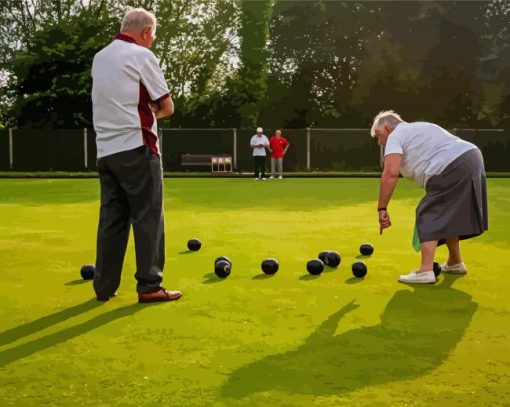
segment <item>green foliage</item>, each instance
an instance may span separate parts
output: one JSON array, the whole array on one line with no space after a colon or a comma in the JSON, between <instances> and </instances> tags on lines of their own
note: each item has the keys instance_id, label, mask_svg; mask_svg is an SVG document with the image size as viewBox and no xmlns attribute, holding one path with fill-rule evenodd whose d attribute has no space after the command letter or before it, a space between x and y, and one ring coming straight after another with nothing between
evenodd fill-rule
<instances>
[{"instance_id":1,"label":"green foliage","mask_svg":"<svg viewBox=\"0 0 510 407\"><path fill-rule=\"evenodd\" d=\"M175 116L164 121L165 126L210 127L252 127L259 124L271 127L366 127L375 113L384 108L396 108L409 120L425 119L451 127L510 126L510 49L507 45L510 39L510 4L505 1L418 1L408 2L380 1L298 1L148 0L90 1L68 0L46 1L13 0L0 3L0 121L8 125L55 126L90 126L90 66L94 53L108 42L118 29L121 17L128 6L142 6L156 13L158 20L157 38L153 50L160 59L177 107Z\"/></svg>"},{"instance_id":2,"label":"green foliage","mask_svg":"<svg viewBox=\"0 0 510 407\"><path fill-rule=\"evenodd\" d=\"M114 20L98 20L91 14L85 12L57 25L51 24L43 26L35 32L28 45L27 50L18 52L12 63L13 74L18 79L15 84L17 121L19 126L50 127L58 128L91 126L91 102L90 98L91 84L90 68L94 54L109 42L114 31Z\"/></svg>"},{"instance_id":3,"label":"green foliage","mask_svg":"<svg viewBox=\"0 0 510 407\"><path fill-rule=\"evenodd\" d=\"M257 125L260 103L265 99L267 87L267 70L269 54L267 46L269 38L269 26L272 16L273 0L255 1L246 0L242 2L241 13L241 27L239 32L241 39L241 47L240 51L241 65L237 83L234 89L238 97L237 104L242 127L253 127Z\"/></svg>"},{"instance_id":4,"label":"green foliage","mask_svg":"<svg viewBox=\"0 0 510 407\"><path fill-rule=\"evenodd\" d=\"M371 33L380 30L380 23L376 18L372 2L285 1L276 3L271 29L271 45L269 101L264 111L264 118L271 123L282 122L284 127L304 127L315 124L324 126L335 124L350 125L347 115L348 106L355 83L356 71L363 57L363 51Z\"/></svg>"}]
</instances>

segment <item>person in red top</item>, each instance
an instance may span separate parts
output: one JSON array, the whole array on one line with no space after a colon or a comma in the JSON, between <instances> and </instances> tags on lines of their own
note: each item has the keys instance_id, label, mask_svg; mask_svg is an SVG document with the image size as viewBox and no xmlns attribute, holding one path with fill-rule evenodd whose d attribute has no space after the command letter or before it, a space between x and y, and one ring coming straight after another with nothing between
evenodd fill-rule
<instances>
[{"instance_id":1,"label":"person in red top","mask_svg":"<svg viewBox=\"0 0 510 407\"><path fill-rule=\"evenodd\" d=\"M277 165L278 174L278 178L282 180L283 166L283 158L289 148L290 144L281 134L281 130L277 129L275 134L270 140L271 164L271 174L270 179L275 178L275 168Z\"/></svg>"}]
</instances>

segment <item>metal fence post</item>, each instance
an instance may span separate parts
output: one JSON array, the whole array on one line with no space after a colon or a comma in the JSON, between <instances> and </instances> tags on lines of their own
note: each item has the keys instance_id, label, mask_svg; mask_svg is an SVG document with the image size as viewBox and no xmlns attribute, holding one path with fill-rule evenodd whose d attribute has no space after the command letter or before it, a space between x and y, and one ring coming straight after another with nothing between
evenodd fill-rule
<instances>
[{"instance_id":1,"label":"metal fence post","mask_svg":"<svg viewBox=\"0 0 510 407\"><path fill-rule=\"evenodd\" d=\"M9 141L9 167L12 171L13 167L13 129L11 128L10 127L8 131Z\"/></svg>"},{"instance_id":2,"label":"metal fence post","mask_svg":"<svg viewBox=\"0 0 510 407\"><path fill-rule=\"evenodd\" d=\"M384 148L381 144L380 149L380 164L381 170L384 166Z\"/></svg>"},{"instance_id":3,"label":"metal fence post","mask_svg":"<svg viewBox=\"0 0 510 407\"><path fill-rule=\"evenodd\" d=\"M84 152L84 166L87 170L88 168L88 132L87 128L84 128L83 131Z\"/></svg>"},{"instance_id":4,"label":"metal fence post","mask_svg":"<svg viewBox=\"0 0 510 407\"><path fill-rule=\"evenodd\" d=\"M310 170L311 164L311 151L310 153L311 146L310 148L311 142L311 130L308 126L306 129L307 133L306 132L307 154L307 159L306 166L307 170Z\"/></svg>"},{"instance_id":5,"label":"metal fence post","mask_svg":"<svg viewBox=\"0 0 510 407\"><path fill-rule=\"evenodd\" d=\"M233 164L234 170L237 170L237 129L235 128L233 128Z\"/></svg>"}]
</instances>

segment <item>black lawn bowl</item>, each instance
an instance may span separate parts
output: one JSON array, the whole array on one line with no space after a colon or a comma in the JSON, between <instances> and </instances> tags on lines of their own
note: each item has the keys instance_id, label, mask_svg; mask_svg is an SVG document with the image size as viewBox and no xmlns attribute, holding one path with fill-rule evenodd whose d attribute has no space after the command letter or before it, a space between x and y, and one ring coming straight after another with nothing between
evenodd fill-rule
<instances>
[{"instance_id":1,"label":"black lawn bowl","mask_svg":"<svg viewBox=\"0 0 510 407\"><path fill-rule=\"evenodd\" d=\"M307 262L307 271L312 275L318 275L322 273L324 269L324 262L319 259L312 259Z\"/></svg>"},{"instance_id":2,"label":"black lawn bowl","mask_svg":"<svg viewBox=\"0 0 510 407\"><path fill-rule=\"evenodd\" d=\"M193 238L195 239L192 239L187 242L187 246L190 251L198 251L201 247L201 242L197 239Z\"/></svg>"},{"instance_id":3,"label":"black lawn bowl","mask_svg":"<svg viewBox=\"0 0 510 407\"><path fill-rule=\"evenodd\" d=\"M218 277L223 278L225 278L229 276L231 272L231 265L228 261L224 260L221 260L215 263L215 273Z\"/></svg>"},{"instance_id":4,"label":"black lawn bowl","mask_svg":"<svg viewBox=\"0 0 510 407\"><path fill-rule=\"evenodd\" d=\"M339 253L334 251L330 251L326 256L326 260L324 263L328 266L334 268L335 268L339 266L341 261L341 257Z\"/></svg>"},{"instance_id":5,"label":"black lawn bowl","mask_svg":"<svg viewBox=\"0 0 510 407\"><path fill-rule=\"evenodd\" d=\"M215 265L218 261L222 260L226 261L231 264L232 264L231 260L228 257L224 256L220 256L216 258L215 263Z\"/></svg>"},{"instance_id":6,"label":"black lawn bowl","mask_svg":"<svg viewBox=\"0 0 510 407\"><path fill-rule=\"evenodd\" d=\"M264 273L268 275L270 275L274 274L278 271L279 267L279 264L277 260L273 258L267 258L269 259L264 259L261 264L261 268Z\"/></svg>"},{"instance_id":7,"label":"black lawn bowl","mask_svg":"<svg viewBox=\"0 0 510 407\"><path fill-rule=\"evenodd\" d=\"M360 246L360 251L361 255L368 256L372 255L374 251L374 246L369 243L365 243Z\"/></svg>"},{"instance_id":8,"label":"black lawn bowl","mask_svg":"<svg viewBox=\"0 0 510 407\"><path fill-rule=\"evenodd\" d=\"M436 262L433 262L433 271L436 277L438 277L441 273L442 270L440 264Z\"/></svg>"},{"instance_id":9,"label":"black lawn bowl","mask_svg":"<svg viewBox=\"0 0 510 407\"><path fill-rule=\"evenodd\" d=\"M353 275L357 278L363 278L367 273L367 268L366 264L362 261L358 261L352 264L352 271Z\"/></svg>"},{"instance_id":10,"label":"black lawn bowl","mask_svg":"<svg viewBox=\"0 0 510 407\"><path fill-rule=\"evenodd\" d=\"M328 253L330 253L330 251L323 251L319 253L318 257L322 262L326 264L327 260L326 261Z\"/></svg>"},{"instance_id":11,"label":"black lawn bowl","mask_svg":"<svg viewBox=\"0 0 510 407\"><path fill-rule=\"evenodd\" d=\"M83 265L80 271L81 277L85 280L93 280L95 271L95 266L90 264Z\"/></svg>"}]
</instances>

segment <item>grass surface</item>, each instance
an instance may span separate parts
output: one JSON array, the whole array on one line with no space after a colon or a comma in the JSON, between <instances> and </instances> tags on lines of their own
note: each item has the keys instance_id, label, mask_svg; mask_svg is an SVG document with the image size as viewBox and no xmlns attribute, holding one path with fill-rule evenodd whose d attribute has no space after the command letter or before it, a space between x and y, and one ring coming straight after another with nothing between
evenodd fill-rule
<instances>
[{"instance_id":1,"label":"grass surface","mask_svg":"<svg viewBox=\"0 0 510 407\"><path fill-rule=\"evenodd\" d=\"M2 406L70 405L261 406L286 406L507 405L510 395L510 247L508 233L510 226L510 179L489 179L490 232L463 244L469 275L457 279L442 275L436 286L412 287L396 283L397 276L416 267L420 257L411 250L412 226L421 191L407 181L401 180L390 208L393 226L379 237L376 211L377 179L288 179L262 183L247 179L170 179L165 182L167 249L165 286L185 292L179 302L149 306L136 304L133 244L130 240L119 296L106 303L96 303L90 282L80 281L79 266L94 261L99 190L97 180L11 180L0 180L0 398ZM324 249L337 249L343 257L339 268L314 277L306 274L305 262ZM350 265L357 258L359 245L368 240L376 247L373 257L365 259L370 271L364 281L351 278ZM213 273L213 259L221 254L231 257L234 269L230 277L220 281ZM264 257L279 258L280 271L272 277L261 275L259 265ZM198 236L204 245L198 253L185 252L187 239ZM443 262L447 253L441 248L436 259Z\"/></svg>"}]
</instances>

